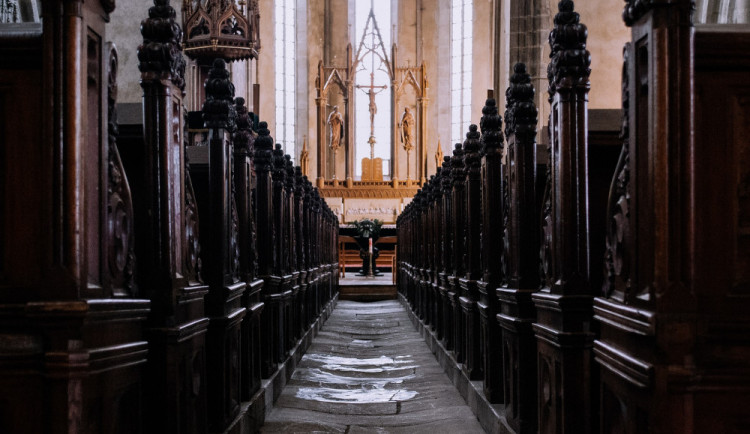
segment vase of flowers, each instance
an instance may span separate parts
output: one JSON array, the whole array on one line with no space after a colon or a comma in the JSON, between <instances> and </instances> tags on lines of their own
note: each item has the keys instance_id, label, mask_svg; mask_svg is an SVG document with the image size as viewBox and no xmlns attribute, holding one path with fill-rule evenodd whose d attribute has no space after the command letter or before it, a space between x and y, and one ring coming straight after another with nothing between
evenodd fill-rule
<instances>
[{"instance_id":1,"label":"vase of flowers","mask_svg":"<svg viewBox=\"0 0 750 434\"><path fill-rule=\"evenodd\" d=\"M379 251L374 245L378 238L383 222L377 219L372 220L367 219L353 221L352 224L355 228L357 233L355 239L360 249L360 256L363 261L363 265L359 274L363 276L374 276L380 274L375 266L375 261L379 255Z\"/></svg>"}]
</instances>

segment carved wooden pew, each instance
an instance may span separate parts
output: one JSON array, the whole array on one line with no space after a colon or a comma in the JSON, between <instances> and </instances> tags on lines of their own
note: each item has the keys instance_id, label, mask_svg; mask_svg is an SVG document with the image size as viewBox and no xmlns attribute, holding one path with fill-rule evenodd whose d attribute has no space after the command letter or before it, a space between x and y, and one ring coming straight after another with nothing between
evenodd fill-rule
<instances>
[{"instance_id":1,"label":"carved wooden pew","mask_svg":"<svg viewBox=\"0 0 750 434\"><path fill-rule=\"evenodd\" d=\"M267 378L274 372L278 361L274 357L274 347L272 331L275 324L273 318L279 316L279 297L277 292L278 284L273 278L275 235L273 231L274 210L273 203L273 186L271 176L273 160L273 140L270 135L266 122L260 122L255 147L254 161L256 177L255 196L255 212L257 228L258 270L258 276L264 280L262 295L265 307L261 315L261 369L263 378Z\"/></svg>"},{"instance_id":2,"label":"carved wooden pew","mask_svg":"<svg viewBox=\"0 0 750 434\"><path fill-rule=\"evenodd\" d=\"M251 128L249 115L243 98L235 99L237 118L236 125L237 129L233 137L235 194L238 224L239 273L246 286L241 305L247 310L245 318L242 322L241 365L241 389L243 402L251 400L260 387L261 371L260 318L264 305L261 299L262 280L258 278L255 213L253 202L255 179L253 157L256 134Z\"/></svg>"},{"instance_id":3,"label":"carved wooden pew","mask_svg":"<svg viewBox=\"0 0 750 434\"><path fill-rule=\"evenodd\" d=\"M602 331L594 344L595 360L601 371L599 425L606 431L616 426L626 433L650 431L697 432L744 430L748 423L744 404L750 395L747 360L750 349L747 339L749 329L747 215L748 143L750 108L748 49L750 32L738 27L692 27L693 3L688 1L641 5L628 0L623 17L632 30L632 42L626 46L623 73L623 144L620 160L613 176L608 204L604 287L594 302L594 312Z\"/></svg>"},{"instance_id":4,"label":"carved wooden pew","mask_svg":"<svg viewBox=\"0 0 750 434\"><path fill-rule=\"evenodd\" d=\"M464 187L465 191L465 203L463 228L465 244L464 262L465 274L459 280L461 291L460 303L463 320L463 335L465 360L464 369L471 380L482 379L482 369L479 340L480 331L477 304L479 297L478 281L482 276L481 263L480 259L481 249L480 245L482 212L481 203L481 150L480 135L476 125L471 124L463 147L464 153L465 175Z\"/></svg>"},{"instance_id":5,"label":"carved wooden pew","mask_svg":"<svg viewBox=\"0 0 750 434\"><path fill-rule=\"evenodd\" d=\"M451 227L447 229L452 231L453 247L453 275L449 277L450 289L449 296L452 309L453 325L453 338L455 358L458 363L464 363L466 355L465 336L463 331L465 327L466 321L461 309L460 299L462 292L459 279L465 275L466 265L465 260L466 244L465 240L466 218L465 182L466 178L465 173L464 152L462 144L456 143L451 161L452 191L452 212Z\"/></svg>"},{"instance_id":6,"label":"carved wooden pew","mask_svg":"<svg viewBox=\"0 0 750 434\"><path fill-rule=\"evenodd\" d=\"M508 261L504 240L507 223L506 218L508 206L505 189L510 188L506 178L502 162L503 150L502 120L494 99L487 99L480 122L482 151L481 160L481 211L477 219L481 219L481 246L477 245L477 250L481 250L481 280L477 283L479 298L477 305L480 317L479 340L479 352L484 382L484 392L488 400L496 403L503 402L503 369L499 369L503 362L503 347L500 343L500 327L495 317L499 310L499 305L495 291L506 280L504 262Z\"/></svg>"},{"instance_id":7,"label":"carved wooden pew","mask_svg":"<svg viewBox=\"0 0 750 434\"><path fill-rule=\"evenodd\" d=\"M541 290L531 295L537 314L537 320L533 325L537 340L538 390L550 390L549 395L538 395L538 429L542 432L586 433L591 431L591 404L590 365L593 340L592 325L592 293L589 285L588 198L587 150L587 95L589 90L590 56L585 48L586 29L573 9L573 1L565 0L560 2L550 39L552 49L548 71L550 111L549 129L550 137L550 159L541 220L542 230L541 248L542 268ZM578 417L561 417L575 413Z\"/></svg>"},{"instance_id":8,"label":"carved wooden pew","mask_svg":"<svg viewBox=\"0 0 750 434\"><path fill-rule=\"evenodd\" d=\"M144 142L140 160L144 166L132 170L135 219L136 241L136 255L139 259L138 278L140 286L149 289L152 306L150 318L149 371L146 416L149 426L165 432L204 431L208 429L207 409L206 336L209 323L205 310L204 298L209 290L203 283L201 274L198 209L184 153L183 122L184 60L179 49L181 35L171 7L163 2L155 2L141 28L144 40L138 51L143 92ZM186 387L191 384L198 385L189 392Z\"/></svg>"},{"instance_id":9,"label":"carved wooden pew","mask_svg":"<svg viewBox=\"0 0 750 434\"><path fill-rule=\"evenodd\" d=\"M149 291L135 277L133 211L129 180L121 164L116 136L117 54L106 41L105 24L114 8L112 2L49 1L44 4L42 23L4 24L0 38L0 175L0 355L0 399L3 408L0 431L64 433L84 428L102 432L131 421L131 410L141 410L144 398L139 391L147 383L146 368L148 349L146 320L150 311ZM144 422L139 419L129 425L139 430ZM107 388L107 384L118 384L118 389Z\"/></svg>"},{"instance_id":10,"label":"carved wooden pew","mask_svg":"<svg viewBox=\"0 0 750 434\"><path fill-rule=\"evenodd\" d=\"M439 278L439 288L443 322L442 333L445 345L447 350L454 350L453 321L453 311L451 303L452 298L451 295L449 278L453 273L453 234L450 229L452 224L452 165L450 156L445 156L442 166L442 177L440 185L442 201L441 206L441 212L442 220L439 222L442 239L442 256L443 268Z\"/></svg>"},{"instance_id":11,"label":"carved wooden pew","mask_svg":"<svg viewBox=\"0 0 750 434\"><path fill-rule=\"evenodd\" d=\"M209 292L206 297L206 311L210 320L207 337L207 372L209 428L213 432L226 429L239 414L241 398L240 382L241 324L247 312L242 302L245 295L246 283L241 277L238 220L234 190L232 133L236 130L236 113L234 99L234 87L223 59L217 59L210 70L206 84L206 100L203 106L204 124L209 131L208 144L208 168L200 186L196 177L196 189L201 219L201 243L204 281L209 285Z\"/></svg>"},{"instance_id":12,"label":"carved wooden pew","mask_svg":"<svg viewBox=\"0 0 750 434\"><path fill-rule=\"evenodd\" d=\"M445 267L443 257L444 231L442 230L443 214L443 210L442 167L438 167L436 175L431 179L432 189L432 201L433 213L431 221L433 246L432 256L433 260L432 285L432 300L431 305L433 320L433 330L437 333L438 339L442 340L444 335L444 318L442 305L441 278L441 274L444 274Z\"/></svg>"},{"instance_id":13,"label":"carved wooden pew","mask_svg":"<svg viewBox=\"0 0 750 434\"><path fill-rule=\"evenodd\" d=\"M504 205L504 212L506 216L504 248L502 255L504 283L496 292L500 310L495 317L502 328L501 342L502 348L502 374L496 373L502 380L507 423L518 433L537 432L537 398L536 341L531 327L537 316L530 295L539 288L539 234L536 192L536 140L537 110L534 104L534 89L524 64L516 64L506 95L505 130L507 141L507 153L503 177L507 194Z\"/></svg>"}]
</instances>

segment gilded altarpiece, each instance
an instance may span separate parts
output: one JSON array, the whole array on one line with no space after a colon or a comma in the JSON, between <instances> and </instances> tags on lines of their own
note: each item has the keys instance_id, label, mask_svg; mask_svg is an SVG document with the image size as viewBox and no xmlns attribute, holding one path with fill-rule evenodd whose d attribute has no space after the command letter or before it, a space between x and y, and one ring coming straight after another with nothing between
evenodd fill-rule
<instances>
[{"instance_id":1,"label":"gilded altarpiece","mask_svg":"<svg viewBox=\"0 0 750 434\"><path fill-rule=\"evenodd\" d=\"M345 66L329 65L319 62L316 80L317 134L317 186L324 198L400 199L413 197L427 178L427 132L426 115L429 100L427 96L429 90L425 64L414 66L397 66L398 47L393 43L390 59L385 58L392 89L391 106L391 137L387 139L379 137L380 142L390 139L390 181L378 174L384 173L382 166L363 169L363 176L357 180L355 175L354 108L353 97L355 93L355 75L358 65L357 56L349 43L347 50ZM407 150L408 161L399 161L399 146L404 147L402 127L402 116L405 108L414 109L413 145ZM329 121L334 105L344 118L339 141L333 138ZM408 165L407 179L401 181L398 177L399 165ZM344 173L338 173L336 163L340 158L345 158ZM343 101L343 108L336 105L335 101Z\"/></svg>"}]
</instances>

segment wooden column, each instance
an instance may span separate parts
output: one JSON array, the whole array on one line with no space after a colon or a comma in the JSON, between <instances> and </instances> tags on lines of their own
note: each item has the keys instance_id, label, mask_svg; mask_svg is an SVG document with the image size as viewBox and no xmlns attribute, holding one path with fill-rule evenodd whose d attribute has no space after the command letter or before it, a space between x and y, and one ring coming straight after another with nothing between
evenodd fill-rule
<instances>
[{"instance_id":1,"label":"wooden column","mask_svg":"<svg viewBox=\"0 0 750 434\"><path fill-rule=\"evenodd\" d=\"M461 144L457 142L453 153L451 174L452 178L452 225L448 230L452 230L453 246L453 253L454 273L449 279L451 288L449 295L453 312L453 332L454 350L457 362L461 363L465 362L466 349L465 345L464 332L465 325L459 300L462 290L459 279L464 277L466 271L464 256L466 249L465 239L466 205L464 186L466 180L464 162L464 152Z\"/></svg>"},{"instance_id":2,"label":"wooden column","mask_svg":"<svg viewBox=\"0 0 750 434\"><path fill-rule=\"evenodd\" d=\"M443 220L443 202L442 177L443 179L442 167L438 167L437 172L433 180L433 216L432 220L433 234L433 263L432 286L433 298L432 305L434 321L434 329L439 340L443 339L444 334L443 305L441 287L441 274L444 274L445 265L443 261L444 238L445 238L442 224Z\"/></svg>"},{"instance_id":3,"label":"wooden column","mask_svg":"<svg viewBox=\"0 0 750 434\"><path fill-rule=\"evenodd\" d=\"M242 305L248 313L242 323L241 364L241 392L243 401L250 401L260 387L261 376L260 367L261 356L260 337L260 315L264 306L261 300L261 292L263 281L257 277L258 273L255 214L253 208L254 166L252 158L256 134L251 129L249 116L244 98L236 98L237 130L233 136L236 200L238 227L238 237L237 242L240 260L239 276L246 284L246 290L242 299Z\"/></svg>"},{"instance_id":4,"label":"wooden column","mask_svg":"<svg viewBox=\"0 0 750 434\"><path fill-rule=\"evenodd\" d=\"M295 167L295 196L294 212L295 214L294 229L295 233L295 269L298 274L297 283L299 287L297 294L296 301L297 306L296 315L298 319L298 328L297 335L301 337L305 330L305 319L306 313L304 304L307 288L307 274L305 252L304 215L304 203L305 185L306 179L303 175L300 167Z\"/></svg>"},{"instance_id":5,"label":"wooden column","mask_svg":"<svg viewBox=\"0 0 750 434\"><path fill-rule=\"evenodd\" d=\"M479 297L478 306L480 318L480 346L481 362L484 374L484 391L488 401L498 403L503 402L503 372L501 368L503 359L503 346L499 345L501 333L496 318L499 308L495 290L503 283L504 275L503 262L509 260L504 255L504 238L506 210L507 204L504 196L508 187L504 182L502 159L504 151L502 129L502 119L498 113L498 108L494 99L487 99L484 107L480 125L482 133L481 182L481 217L482 221L481 246L481 261L482 277L478 284Z\"/></svg>"},{"instance_id":6,"label":"wooden column","mask_svg":"<svg viewBox=\"0 0 750 434\"><path fill-rule=\"evenodd\" d=\"M274 309L273 330L274 361L279 364L285 360L287 349L285 330L287 304L291 294L289 287L291 276L286 274L285 266L286 256L286 235L285 224L287 211L285 182L286 172L284 153L281 145L277 143L273 152L273 166L272 170L273 188L273 231L275 235L274 244L274 265L271 278L272 282L273 294L272 302L276 304Z\"/></svg>"},{"instance_id":7,"label":"wooden column","mask_svg":"<svg viewBox=\"0 0 750 434\"><path fill-rule=\"evenodd\" d=\"M315 276L312 264L312 230L311 226L312 222L312 196L313 186L307 179L304 185L305 191L303 201L304 217L303 215L304 225L304 233L305 239L304 243L305 255L306 285L307 285L305 302L306 320L306 325L309 325L314 317L312 306L310 300L314 292L314 280Z\"/></svg>"},{"instance_id":8,"label":"wooden column","mask_svg":"<svg viewBox=\"0 0 750 434\"><path fill-rule=\"evenodd\" d=\"M539 287L539 231L535 189L536 181L536 140L537 110L534 103L534 89L524 64L516 64L506 96L507 107L505 112L507 145L507 155L505 165L505 176L508 200L505 205L507 248L503 255L504 268L506 272L505 284L496 291L502 309L497 315L497 319L502 328L504 399L508 424L519 433L536 433L537 421L537 406L536 341L532 328L536 315L531 296Z\"/></svg>"},{"instance_id":9,"label":"wooden column","mask_svg":"<svg viewBox=\"0 0 750 434\"><path fill-rule=\"evenodd\" d=\"M266 122L260 122L255 147L254 161L256 176L255 196L257 232L258 266L258 276L264 280L262 292L265 307L261 315L261 364L263 377L267 378L274 372L275 364L273 353L273 341L274 325L272 320L275 314L274 310L278 309L278 301L276 295L278 288L278 281L272 277L274 265L274 254L275 238L273 230L274 211L273 204L273 188L271 174L273 162L273 139L270 135Z\"/></svg>"},{"instance_id":10,"label":"wooden column","mask_svg":"<svg viewBox=\"0 0 750 434\"><path fill-rule=\"evenodd\" d=\"M246 287L246 282L240 279L240 261L238 243L237 212L233 195L233 147L230 137L236 126L236 113L234 103L234 89L224 60L217 59L210 70L206 85L206 101L203 106L203 117L205 125L209 130L208 198L209 213L201 241L205 247L203 258L205 269L204 277L210 289L206 299L206 310L209 317L209 325L207 343L207 366L209 425L210 431L224 431L230 428L240 412L241 393L240 384L241 323L246 313L241 301Z\"/></svg>"},{"instance_id":11,"label":"wooden column","mask_svg":"<svg viewBox=\"0 0 750 434\"><path fill-rule=\"evenodd\" d=\"M155 1L155 6L149 9L149 18L142 23L141 30L144 40L138 51L139 65L143 95L144 147L142 151L143 166L133 188L136 231L136 254L139 260L138 285L149 290L153 310L150 318L148 404L146 410L150 429L163 432L181 432L181 426L199 433L207 430L207 393L205 336L209 322L204 313L204 300L209 288L201 284L200 251L198 209L190 175L186 167L182 125L184 121L182 113L185 63L180 50L181 29L174 19L175 12L165 1ZM188 398L181 398L186 384L197 384Z\"/></svg>"},{"instance_id":12,"label":"wooden column","mask_svg":"<svg viewBox=\"0 0 750 434\"><path fill-rule=\"evenodd\" d=\"M442 198L442 218L440 222L441 232L443 240L441 253L442 257L443 269L439 275L442 316L443 322L443 339L447 350L453 350L453 321L450 292L450 276L454 274L453 251L453 234L451 230L452 224L452 177L451 156L445 156L442 167L442 177L440 186Z\"/></svg>"},{"instance_id":13,"label":"wooden column","mask_svg":"<svg viewBox=\"0 0 750 434\"><path fill-rule=\"evenodd\" d=\"M480 152L481 148L480 135L476 125L471 124L464 143L465 181L465 219L463 223L465 246L464 258L465 266L465 274L459 279L462 294L460 298L461 309L464 323L465 357L464 370L471 379L477 380L482 378L482 368L479 339L480 335L477 303L479 299L478 280L482 277L480 256L481 224L482 209L481 204L481 159Z\"/></svg>"},{"instance_id":14,"label":"wooden column","mask_svg":"<svg viewBox=\"0 0 750 434\"><path fill-rule=\"evenodd\" d=\"M590 375L593 334L591 330L593 298L589 284L588 183L587 167L588 147L588 122L587 103L589 88L590 56L586 49L586 27L581 24L570 0L564 0L559 3L559 8L550 37L552 50L549 70L550 120L550 161L542 215L542 290L531 295L537 311L537 321L533 327L537 338L539 432L589 433L591 429L591 404ZM562 417L573 413L578 417Z\"/></svg>"},{"instance_id":15,"label":"wooden column","mask_svg":"<svg viewBox=\"0 0 750 434\"><path fill-rule=\"evenodd\" d=\"M299 329L296 324L298 317L296 314L296 301L300 288L298 283L299 273L296 269L296 262L295 247L296 243L295 222L296 215L295 180L294 167L291 161L291 156L286 153L285 158L286 181L285 186L287 194L286 209L287 209L285 226L286 238L286 243L284 247L286 259L285 274L291 276L288 287L291 292L288 302L286 321L287 350L291 350L295 344L298 338L297 331Z\"/></svg>"}]
</instances>

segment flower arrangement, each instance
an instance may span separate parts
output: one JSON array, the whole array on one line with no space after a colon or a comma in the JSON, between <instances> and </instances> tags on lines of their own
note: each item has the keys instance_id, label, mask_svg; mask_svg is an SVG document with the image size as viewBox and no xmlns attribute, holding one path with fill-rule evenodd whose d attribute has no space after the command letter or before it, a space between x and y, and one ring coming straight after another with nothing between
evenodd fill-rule
<instances>
[{"instance_id":1,"label":"flower arrangement","mask_svg":"<svg viewBox=\"0 0 750 434\"><path fill-rule=\"evenodd\" d=\"M358 235L363 238L371 238L375 239L378 238L383 222L377 219L372 220L368 219L361 220L356 220L351 223L357 231Z\"/></svg>"}]
</instances>

